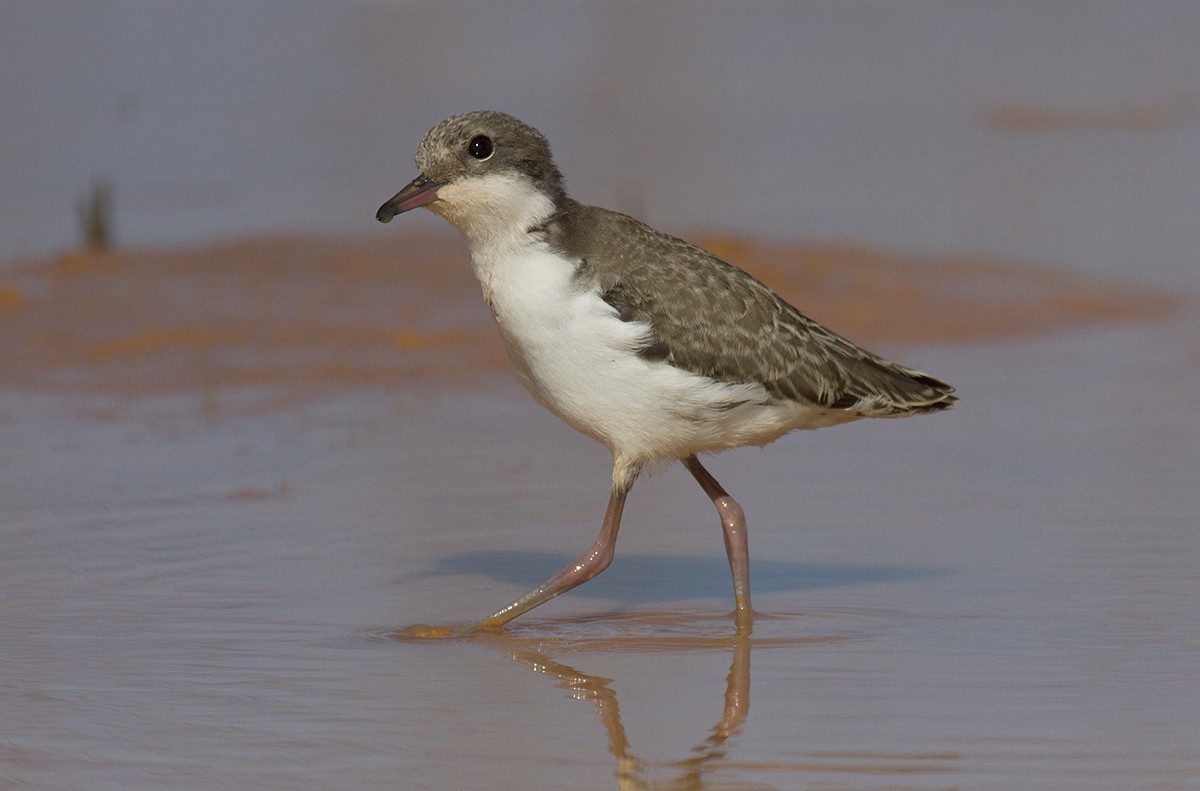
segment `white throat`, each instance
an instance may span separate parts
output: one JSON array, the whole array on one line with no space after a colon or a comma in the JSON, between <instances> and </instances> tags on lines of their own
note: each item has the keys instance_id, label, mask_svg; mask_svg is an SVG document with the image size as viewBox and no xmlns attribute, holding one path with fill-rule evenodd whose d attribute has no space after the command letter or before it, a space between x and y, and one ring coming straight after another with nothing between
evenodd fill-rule
<instances>
[{"instance_id":1,"label":"white throat","mask_svg":"<svg viewBox=\"0 0 1200 791\"><path fill-rule=\"evenodd\" d=\"M551 199L526 176L509 172L464 177L438 188L438 199L425 207L442 216L464 234L475 258L486 257L500 249L523 245L527 230L540 224L554 212L554 205Z\"/></svg>"}]
</instances>

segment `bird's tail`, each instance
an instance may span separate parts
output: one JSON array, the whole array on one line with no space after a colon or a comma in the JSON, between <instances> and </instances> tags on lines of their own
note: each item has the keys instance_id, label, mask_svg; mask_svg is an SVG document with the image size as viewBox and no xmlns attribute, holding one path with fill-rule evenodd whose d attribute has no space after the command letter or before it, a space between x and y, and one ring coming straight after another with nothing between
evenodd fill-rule
<instances>
[{"instance_id":1,"label":"bird's tail","mask_svg":"<svg viewBox=\"0 0 1200 791\"><path fill-rule=\"evenodd\" d=\"M862 360L854 373L870 386L863 388L853 388L858 392L848 398L840 406L855 414L865 417L899 417L937 412L952 408L959 399L953 395L955 388L929 375L888 362L878 358Z\"/></svg>"}]
</instances>

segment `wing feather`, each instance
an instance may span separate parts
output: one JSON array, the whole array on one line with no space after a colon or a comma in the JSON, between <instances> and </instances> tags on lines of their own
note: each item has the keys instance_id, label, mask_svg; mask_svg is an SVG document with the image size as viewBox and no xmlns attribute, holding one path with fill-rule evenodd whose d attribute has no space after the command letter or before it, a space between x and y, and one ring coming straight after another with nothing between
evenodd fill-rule
<instances>
[{"instance_id":1,"label":"wing feather","mask_svg":"<svg viewBox=\"0 0 1200 791\"><path fill-rule=\"evenodd\" d=\"M954 405L953 388L931 376L890 362L867 351L808 318L760 282L738 268L693 245L657 231L629 216L572 202L541 228L550 244L579 263L575 274L582 287L597 287L622 320L648 323L652 336L640 355L727 383L760 382L773 399L794 401L860 416L895 416L944 409Z\"/></svg>"}]
</instances>

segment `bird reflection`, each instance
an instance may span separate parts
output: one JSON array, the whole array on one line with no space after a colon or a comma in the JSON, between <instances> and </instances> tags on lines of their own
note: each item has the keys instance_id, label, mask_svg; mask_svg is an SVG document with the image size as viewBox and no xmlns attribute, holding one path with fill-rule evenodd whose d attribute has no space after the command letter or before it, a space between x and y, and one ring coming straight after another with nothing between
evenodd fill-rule
<instances>
[{"instance_id":1,"label":"bird reflection","mask_svg":"<svg viewBox=\"0 0 1200 791\"><path fill-rule=\"evenodd\" d=\"M945 789L947 784L930 785L921 781L925 775L936 781L959 769L965 757L960 751L939 749L940 744L908 750L882 749L872 740L823 745L824 749L803 750L794 744L787 757L747 759L747 748L736 749L749 714L751 649L765 651L798 648L818 652L876 638L872 613L859 610L820 611L756 613L753 636L748 629L730 631L728 620L670 612L632 612L535 623L492 633L461 638L494 650L540 674L551 678L574 699L592 701L607 736L607 750L613 757L619 791L760 791L779 788L762 782L764 776L787 778L785 787L834 786L832 776L855 777L867 783L885 782L882 787ZM648 759L637 753L624 727L613 680L587 673L556 658L569 653L577 663L604 653L645 653L671 663L673 654L696 651L729 653L731 658L718 719L707 731L696 730L697 741L682 757L672 760ZM411 628L385 632L385 637L428 644L428 637L414 635ZM696 678L687 682L688 694L708 695L715 705L718 687L704 688ZM602 619L607 628L577 629L580 623ZM900 616L888 613L892 623Z\"/></svg>"},{"instance_id":2,"label":"bird reflection","mask_svg":"<svg viewBox=\"0 0 1200 791\"><path fill-rule=\"evenodd\" d=\"M592 701L607 733L609 751L616 760L616 777L620 791L660 790L664 791L714 789L719 787L706 782L706 778L722 766L727 753L742 730L749 708L751 638L744 634L728 638L732 659L724 692L724 701L720 717L704 739L691 748L689 756L678 761L649 763L638 757L632 749L622 723L616 692L611 686L612 680L584 673L537 650L511 650L509 657L536 672L556 679L558 686L569 691L574 699ZM677 775L665 781L647 779L647 768L677 770Z\"/></svg>"}]
</instances>

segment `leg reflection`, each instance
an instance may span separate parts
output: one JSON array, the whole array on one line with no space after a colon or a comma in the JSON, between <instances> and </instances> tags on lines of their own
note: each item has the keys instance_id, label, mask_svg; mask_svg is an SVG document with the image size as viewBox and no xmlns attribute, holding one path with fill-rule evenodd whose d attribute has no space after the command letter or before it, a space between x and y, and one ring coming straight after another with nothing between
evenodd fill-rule
<instances>
[{"instance_id":1,"label":"leg reflection","mask_svg":"<svg viewBox=\"0 0 1200 791\"><path fill-rule=\"evenodd\" d=\"M736 639L731 667L727 678L722 717L704 741L692 748L693 756L680 763L685 767L685 777L695 782L680 784L680 788L701 788L703 775L710 766L724 759L729 742L740 733L747 717L749 706L749 687L750 639L744 636Z\"/></svg>"},{"instance_id":2,"label":"leg reflection","mask_svg":"<svg viewBox=\"0 0 1200 791\"><path fill-rule=\"evenodd\" d=\"M630 753L628 742L621 719L615 691L609 686L613 680L583 673L565 664L555 661L536 651L513 651L510 657L535 671L555 678L561 688L569 690L576 699L593 701L608 736L609 752L616 758L617 764L616 774L620 789L646 789L651 788L640 778L643 767L641 761Z\"/></svg>"},{"instance_id":3,"label":"leg reflection","mask_svg":"<svg viewBox=\"0 0 1200 791\"><path fill-rule=\"evenodd\" d=\"M728 750L744 725L749 707L751 639L745 635L729 638L733 654L724 694L724 702L721 717L705 739L692 748L690 756L682 760L645 762L632 752L622 722L616 694L611 687L612 680L583 673L536 650L518 650L510 652L509 657L533 670L556 679L559 686L570 691L576 699L592 700L608 737L608 751L615 757L618 789L636 791L655 789L704 789L705 776L720 768ZM674 767L681 770L677 776L667 781L646 779L647 765L658 769Z\"/></svg>"}]
</instances>

